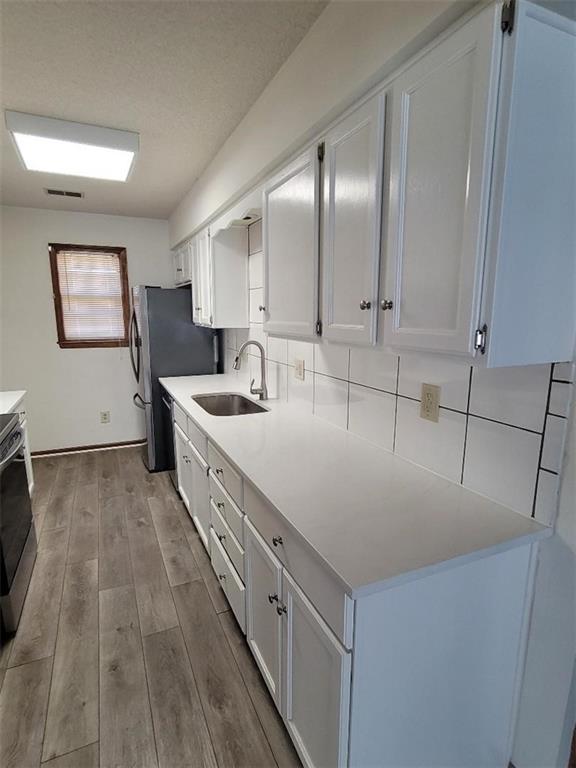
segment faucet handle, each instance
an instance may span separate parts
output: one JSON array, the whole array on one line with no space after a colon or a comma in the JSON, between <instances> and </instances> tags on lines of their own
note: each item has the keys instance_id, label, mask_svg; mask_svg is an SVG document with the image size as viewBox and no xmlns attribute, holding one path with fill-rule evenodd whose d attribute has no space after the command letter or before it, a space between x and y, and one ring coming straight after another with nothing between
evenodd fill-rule
<instances>
[{"instance_id":1,"label":"faucet handle","mask_svg":"<svg viewBox=\"0 0 576 768\"><path fill-rule=\"evenodd\" d=\"M250 393L252 394L256 394L261 395L262 393L262 388L256 388L254 387L255 379L252 379L250 383Z\"/></svg>"}]
</instances>

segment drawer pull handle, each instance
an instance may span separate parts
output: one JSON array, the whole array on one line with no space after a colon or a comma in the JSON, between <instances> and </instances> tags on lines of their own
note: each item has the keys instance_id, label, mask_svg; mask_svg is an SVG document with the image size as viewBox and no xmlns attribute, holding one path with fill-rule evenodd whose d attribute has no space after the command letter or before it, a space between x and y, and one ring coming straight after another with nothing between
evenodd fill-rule
<instances>
[{"instance_id":1,"label":"drawer pull handle","mask_svg":"<svg viewBox=\"0 0 576 768\"><path fill-rule=\"evenodd\" d=\"M259 308L258 308L260 312L262 312L266 310L266 307L263 305L259 305Z\"/></svg>"},{"instance_id":2,"label":"drawer pull handle","mask_svg":"<svg viewBox=\"0 0 576 768\"><path fill-rule=\"evenodd\" d=\"M281 536L276 536L272 538L272 540L273 546L276 547L279 545L283 545L283 540Z\"/></svg>"},{"instance_id":3,"label":"drawer pull handle","mask_svg":"<svg viewBox=\"0 0 576 768\"><path fill-rule=\"evenodd\" d=\"M217 537L221 543L222 542L225 541L226 537L226 535L224 534L217 534Z\"/></svg>"},{"instance_id":4,"label":"drawer pull handle","mask_svg":"<svg viewBox=\"0 0 576 768\"><path fill-rule=\"evenodd\" d=\"M225 581L226 579L226 575L224 574L219 574L218 578L219 578L220 581Z\"/></svg>"},{"instance_id":5,"label":"drawer pull handle","mask_svg":"<svg viewBox=\"0 0 576 768\"><path fill-rule=\"evenodd\" d=\"M222 502L217 502L217 508L219 509L223 509L225 508L225 504Z\"/></svg>"},{"instance_id":6,"label":"drawer pull handle","mask_svg":"<svg viewBox=\"0 0 576 768\"><path fill-rule=\"evenodd\" d=\"M275 602L278 602L279 599L277 594L269 594L268 597L269 603L272 604Z\"/></svg>"},{"instance_id":7,"label":"drawer pull handle","mask_svg":"<svg viewBox=\"0 0 576 768\"><path fill-rule=\"evenodd\" d=\"M285 605L281 605L279 604L276 608L278 615L282 616L282 615L287 613L287 608Z\"/></svg>"},{"instance_id":8,"label":"drawer pull handle","mask_svg":"<svg viewBox=\"0 0 576 768\"><path fill-rule=\"evenodd\" d=\"M216 474L221 475L223 474L223 469L221 468L216 468L215 470Z\"/></svg>"}]
</instances>

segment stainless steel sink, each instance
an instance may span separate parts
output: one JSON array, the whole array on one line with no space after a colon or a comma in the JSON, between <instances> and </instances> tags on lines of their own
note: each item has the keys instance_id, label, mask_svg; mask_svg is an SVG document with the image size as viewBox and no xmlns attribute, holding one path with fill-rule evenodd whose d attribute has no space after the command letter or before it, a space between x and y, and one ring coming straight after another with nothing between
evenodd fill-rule
<instances>
[{"instance_id":1,"label":"stainless steel sink","mask_svg":"<svg viewBox=\"0 0 576 768\"><path fill-rule=\"evenodd\" d=\"M261 406L249 398L237 393L218 393L192 396L192 399L202 407L206 411L212 415L219 416L229 416L253 414L263 412L269 410Z\"/></svg>"}]
</instances>

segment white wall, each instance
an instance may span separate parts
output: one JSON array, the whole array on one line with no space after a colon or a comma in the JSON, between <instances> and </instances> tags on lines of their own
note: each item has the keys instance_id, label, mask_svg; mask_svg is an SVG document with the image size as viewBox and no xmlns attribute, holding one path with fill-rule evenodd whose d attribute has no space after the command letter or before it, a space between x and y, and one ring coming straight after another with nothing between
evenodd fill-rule
<instances>
[{"instance_id":1,"label":"white wall","mask_svg":"<svg viewBox=\"0 0 576 768\"><path fill-rule=\"evenodd\" d=\"M142 439L144 430L141 412L131 404L135 386L127 349L62 349L58 346L47 245L52 242L123 246L127 248L129 285L141 283L171 285L171 266L168 243L168 225L167 221L12 207L1 208L1 233L0 386L2 390L25 389L31 447L33 451ZM111 411L111 424L101 425L98 414L104 410Z\"/></svg>"},{"instance_id":2,"label":"white wall","mask_svg":"<svg viewBox=\"0 0 576 768\"><path fill-rule=\"evenodd\" d=\"M391 72L405 59L475 3L464 0L389 0L382 2L358 0L354 2L331 2L269 84L170 218L170 241L172 246L186 237L230 202L249 189L269 170L370 87Z\"/></svg>"}]
</instances>

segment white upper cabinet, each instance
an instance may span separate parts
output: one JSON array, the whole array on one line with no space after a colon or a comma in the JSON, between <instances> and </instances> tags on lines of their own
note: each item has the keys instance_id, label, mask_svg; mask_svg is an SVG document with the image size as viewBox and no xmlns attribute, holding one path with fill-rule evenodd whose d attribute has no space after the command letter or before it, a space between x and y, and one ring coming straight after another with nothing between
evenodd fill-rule
<instances>
[{"instance_id":1,"label":"white upper cabinet","mask_svg":"<svg viewBox=\"0 0 576 768\"><path fill-rule=\"evenodd\" d=\"M325 137L324 152L322 247L322 334L329 340L360 344L375 344L378 315L378 282L380 258L380 236L385 94L378 94L337 124Z\"/></svg>"},{"instance_id":2,"label":"white upper cabinet","mask_svg":"<svg viewBox=\"0 0 576 768\"><path fill-rule=\"evenodd\" d=\"M576 94L573 76L576 57L576 23L540 6L517 0L511 30L503 22L501 3L485 8L405 70L391 83L392 113L386 279L381 298L385 304L384 341L391 346L466 356L485 366L512 366L572 359L576 329L576 229L573 202L576 185Z\"/></svg>"},{"instance_id":3,"label":"white upper cabinet","mask_svg":"<svg viewBox=\"0 0 576 768\"><path fill-rule=\"evenodd\" d=\"M392 302L391 312L385 323L385 343L394 345L466 355L472 352L479 311L495 112L495 97L498 77L497 10L493 5L477 15L397 77L392 84L393 115L391 129L391 144L386 285L383 301Z\"/></svg>"},{"instance_id":4,"label":"white upper cabinet","mask_svg":"<svg viewBox=\"0 0 576 768\"><path fill-rule=\"evenodd\" d=\"M214 328L239 328L248 326L248 237L246 227L238 226L211 232L207 227L194 238L192 248L192 287L193 319L196 324Z\"/></svg>"},{"instance_id":5,"label":"white upper cabinet","mask_svg":"<svg viewBox=\"0 0 576 768\"><path fill-rule=\"evenodd\" d=\"M319 168L317 156L317 147L313 147L283 169L265 185L263 197L264 298L264 331L278 335L313 337L316 331L316 323L318 319L318 247L319 207Z\"/></svg>"}]
</instances>

